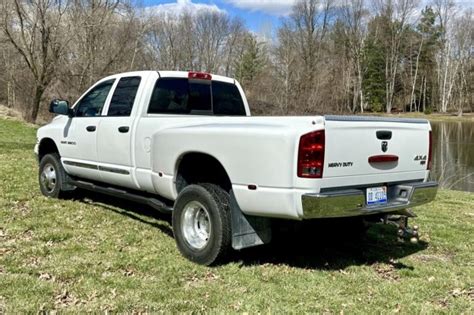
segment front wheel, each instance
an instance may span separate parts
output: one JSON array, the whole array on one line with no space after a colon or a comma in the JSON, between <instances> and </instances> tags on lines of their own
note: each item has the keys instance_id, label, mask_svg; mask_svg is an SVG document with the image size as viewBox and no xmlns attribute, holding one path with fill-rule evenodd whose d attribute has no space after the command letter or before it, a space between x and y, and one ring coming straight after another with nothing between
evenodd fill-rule
<instances>
[{"instance_id":1,"label":"front wheel","mask_svg":"<svg viewBox=\"0 0 474 315\"><path fill-rule=\"evenodd\" d=\"M176 200L173 211L172 222L175 240L179 249L183 256L192 261L202 265L212 265L223 259L231 246L231 224L229 194L220 187L213 184L189 185L183 189Z\"/></svg>"},{"instance_id":2,"label":"front wheel","mask_svg":"<svg viewBox=\"0 0 474 315\"><path fill-rule=\"evenodd\" d=\"M47 154L41 159L39 167L39 181L40 189L43 195L48 197L57 198L65 197L67 192L64 188L69 186L67 182L68 177L60 161L59 155L55 153Z\"/></svg>"}]
</instances>

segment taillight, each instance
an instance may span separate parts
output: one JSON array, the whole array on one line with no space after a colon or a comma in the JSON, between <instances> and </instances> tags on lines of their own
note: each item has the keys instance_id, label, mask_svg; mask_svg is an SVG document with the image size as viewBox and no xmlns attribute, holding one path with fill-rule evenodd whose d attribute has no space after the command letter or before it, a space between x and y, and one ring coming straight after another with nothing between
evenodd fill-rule
<instances>
[{"instance_id":1,"label":"taillight","mask_svg":"<svg viewBox=\"0 0 474 315\"><path fill-rule=\"evenodd\" d=\"M212 75L208 73L198 72L189 72L188 74L188 78L191 79L211 80L212 80Z\"/></svg>"},{"instance_id":2,"label":"taillight","mask_svg":"<svg viewBox=\"0 0 474 315\"><path fill-rule=\"evenodd\" d=\"M428 157L427 170L431 170L432 164L432 132L430 129L429 134L429 148Z\"/></svg>"},{"instance_id":3,"label":"taillight","mask_svg":"<svg viewBox=\"0 0 474 315\"><path fill-rule=\"evenodd\" d=\"M312 132L301 136L299 144L297 173L298 177L309 178L322 178L323 173L324 161L325 139L325 133L323 129L318 131Z\"/></svg>"}]
</instances>

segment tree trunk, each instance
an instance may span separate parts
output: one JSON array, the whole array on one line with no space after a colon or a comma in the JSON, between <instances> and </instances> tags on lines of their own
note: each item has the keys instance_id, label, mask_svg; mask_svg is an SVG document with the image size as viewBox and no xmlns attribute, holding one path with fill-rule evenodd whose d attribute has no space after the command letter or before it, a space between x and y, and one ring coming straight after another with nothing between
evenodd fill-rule
<instances>
[{"instance_id":1,"label":"tree trunk","mask_svg":"<svg viewBox=\"0 0 474 315\"><path fill-rule=\"evenodd\" d=\"M44 88L42 86L38 85L35 88L34 100L33 101L31 109L30 114L27 118L26 116L27 121L31 123L35 123L37 118L42 97L44 92Z\"/></svg>"},{"instance_id":2,"label":"tree trunk","mask_svg":"<svg viewBox=\"0 0 474 315\"><path fill-rule=\"evenodd\" d=\"M357 87L359 94L360 109L362 114L364 111L364 103L363 90L362 83L363 79L362 76L362 72L360 59L358 56L357 60L356 65L357 63Z\"/></svg>"},{"instance_id":3,"label":"tree trunk","mask_svg":"<svg viewBox=\"0 0 474 315\"><path fill-rule=\"evenodd\" d=\"M353 86L353 98L351 110L352 113L355 113L357 108L358 99L359 95L358 86L359 85L355 84Z\"/></svg>"},{"instance_id":4,"label":"tree trunk","mask_svg":"<svg viewBox=\"0 0 474 315\"><path fill-rule=\"evenodd\" d=\"M423 78L423 111L425 114L426 110L426 99L427 83L427 78L425 75Z\"/></svg>"},{"instance_id":5,"label":"tree trunk","mask_svg":"<svg viewBox=\"0 0 474 315\"><path fill-rule=\"evenodd\" d=\"M11 93L11 82L9 81L7 81L7 107L11 108L12 106L13 108L12 104L11 95L10 97Z\"/></svg>"},{"instance_id":6,"label":"tree trunk","mask_svg":"<svg viewBox=\"0 0 474 315\"><path fill-rule=\"evenodd\" d=\"M447 99L446 95L447 93L446 88L448 76L448 70L450 65L449 63L449 59L450 45L448 41L448 45L446 49L444 57L445 59L445 66L442 80L443 80L441 91L442 92L441 99L441 112L445 113L447 110Z\"/></svg>"},{"instance_id":7,"label":"tree trunk","mask_svg":"<svg viewBox=\"0 0 474 315\"><path fill-rule=\"evenodd\" d=\"M410 112L412 112L413 107L413 103L415 103L415 108L418 107L418 112L419 110L419 106L420 105L416 106L415 85L416 86L418 72L419 64L419 60L423 43L423 39L422 37L418 51L418 52L416 60L414 77L413 79L412 88L410 100Z\"/></svg>"}]
</instances>

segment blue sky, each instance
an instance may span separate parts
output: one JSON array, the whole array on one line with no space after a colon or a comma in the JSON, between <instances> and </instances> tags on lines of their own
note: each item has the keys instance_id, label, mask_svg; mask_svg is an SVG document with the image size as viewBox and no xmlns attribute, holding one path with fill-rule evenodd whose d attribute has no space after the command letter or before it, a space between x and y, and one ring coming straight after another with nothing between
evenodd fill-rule
<instances>
[{"instance_id":1,"label":"blue sky","mask_svg":"<svg viewBox=\"0 0 474 315\"><path fill-rule=\"evenodd\" d=\"M267 33L273 28L279 25L281 18L289 13L295 0L141 0L144 6L148 7L153 6L158 6L162 9L169 10L179 10L184 7L188 7L192 10L199 8L215 10L221 10L226 12L231 16L238 16L244 21L249 29L257 33Z\"/></svg>"},{"instance_id":2,"label":"blue sky","mask_svg":"<svg viewBox=\"0 0 474 315\"><path fill-rule=\"evenodd\" d=\"M225 12L231 16L237 16L241 18L250 30L263 36L271 36L271 34L281 22L282 17L287 16L291 11L291 9L296 0L135 0L147 7L154 7L155 10L181 12L184 8L190 11L205 10L213 10ZM474 0L455 0L461 10L470 8L474 8ZM420 9L432 0L420 0Z\"/></svg>"}]
</instances>

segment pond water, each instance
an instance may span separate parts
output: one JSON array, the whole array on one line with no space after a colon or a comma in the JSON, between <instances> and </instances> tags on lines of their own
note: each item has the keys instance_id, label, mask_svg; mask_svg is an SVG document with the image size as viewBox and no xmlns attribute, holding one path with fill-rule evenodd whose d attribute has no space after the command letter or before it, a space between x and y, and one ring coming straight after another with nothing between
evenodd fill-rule
<instances>
[{"instance_id":1,"label":"pond water","mask_svg":"<svg viewBox=\"0 0 474 315\"><path fill-rule=\"evenodd\" d=\"M439 182L440 187L450 189L474 192L474 122L464 121L458 122L431 122L433 133L433 167L431 177Z\"/></svg>"}]
</instances>

